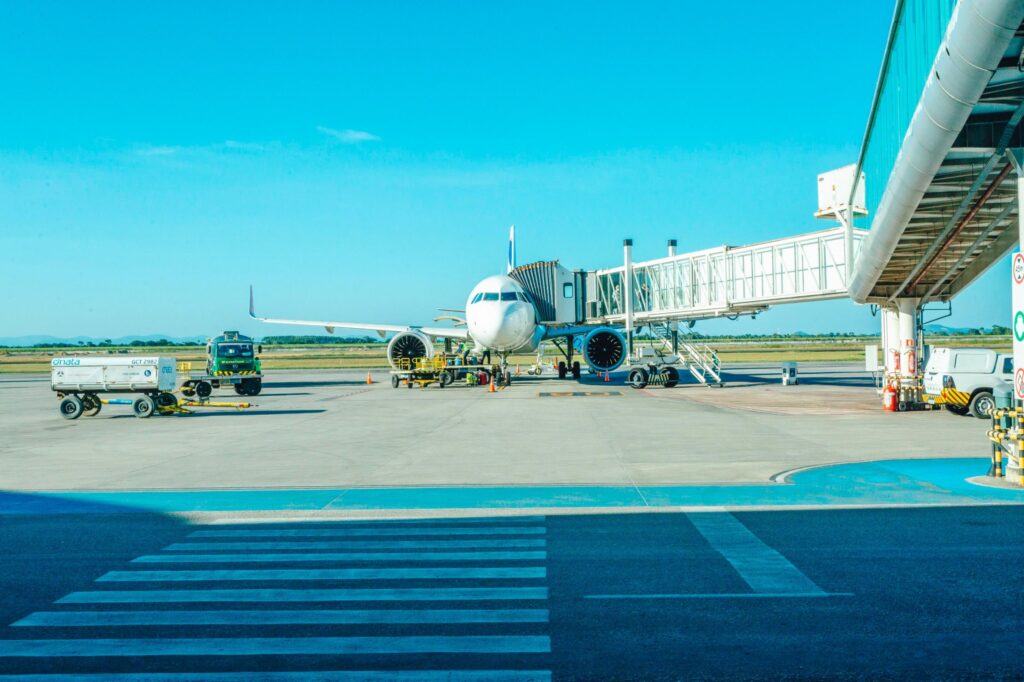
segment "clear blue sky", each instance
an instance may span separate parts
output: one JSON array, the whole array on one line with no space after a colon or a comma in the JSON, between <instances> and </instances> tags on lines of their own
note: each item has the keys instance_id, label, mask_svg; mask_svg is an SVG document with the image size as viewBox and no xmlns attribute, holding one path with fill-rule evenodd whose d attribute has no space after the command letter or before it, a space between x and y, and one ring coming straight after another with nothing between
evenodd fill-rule
<instances>
[{"instance_id":1,"label":"clear blue sky","mask_svg":"<svg viewBox=\"0 0 1024 682\"><path fill-rule=\"evenodd\" d=\"M282 316L424 324L442 307L460 308L476 280L503 269L508 224L517 224L520 261L559 258L571 267L606 267L620 262L622 237L633 237L638 259L662 255L666 237L678 237L681 250L754 242L827 226L814 220L816 174L856 160L894 0L856 2L634 3L325 2L237 3L37 2L0 4L0 335L115 336L130 334L206 335L228 327L264 333L303 331L249 324L246 285L255 283L260 312ZM700 331L877 331L867 308L836 302L779 307L753 321L699 323ZM954 325L1006 324L1009 308L1006 265L1001 264L955 303Z\"/></svg>"}]
</instances>

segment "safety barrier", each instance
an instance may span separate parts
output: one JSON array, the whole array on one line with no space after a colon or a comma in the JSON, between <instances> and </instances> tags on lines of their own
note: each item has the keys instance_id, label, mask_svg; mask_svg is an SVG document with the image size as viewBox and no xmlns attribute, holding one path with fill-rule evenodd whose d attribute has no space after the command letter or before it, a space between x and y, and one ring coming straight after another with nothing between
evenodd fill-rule
<instances>
[{"instance_id":1,"label":"safety barrier","mask_svg":"<svg viewBox=\"0 0 1024 682\"><path fill-rule=\"evenodd\" d=\"M1022 463L1021 455L1024 450L1024 410L1016 409L995 409L991 411L992 427L986 434L992 444L991 465L987 476L1006 479L1008 467L1004 466L1008 462L1015 471L1018 485L1024 486L1024 467Z\"/></svg>"}]
</instances>

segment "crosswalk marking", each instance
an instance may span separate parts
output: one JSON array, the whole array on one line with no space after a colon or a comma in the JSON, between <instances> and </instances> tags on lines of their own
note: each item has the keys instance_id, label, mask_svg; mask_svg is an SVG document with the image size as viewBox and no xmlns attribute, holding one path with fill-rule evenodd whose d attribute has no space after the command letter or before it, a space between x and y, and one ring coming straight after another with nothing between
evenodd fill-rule
<instances>
[{"instance_id":1,"label":"crosswalk marking","mask_svg":"<svg viewBox=\"0 0 1024 682\"><path fill-rule=\"evenodd\" d=\"M428 609L418 610L396 609L364 610L261 610L197 610L75 611L35 612L11 625L19 627L76 627L154 625L254 625L303 624L431 624L464 623L547 623L550 615L546 609Z\"/></svg>"},{"instance_id":2,"label":"crosswalk marking","mask_svg":"<svg viewBox=\"0 0 1024 682\"><path fill-rule=\"evenodd\" d=\"M195 531L189 534L189 538L274 537L336 537L359 536L432 536L455 535L542 535L546 533L546 528L542 526L528 526L514 527L504 526L484 527L480 526L456 527L410 526L411 527L360 528L249 529L213 530Z\"/></svg>"},{"instance_id":3,"label":"crosswalk marking","mask_svg":"<svg viewBox=\"0 0 1024 682\"><path fill-rule=\"evenodd\" d=\"M193 582L226 581L256 581L381 580L437 580L460 579L537 579L546 577L546 569L542 567L433 567L429 568L329 568L307 569L261 569L155 570L111 571L98 578L96 582L168 582L189 581Z\"/></svg>"},{"instance_id":4,"label":"crosswalk marking","mask_svg":"<svg viewBox=\"0 0 1024 682\"><path fill-rule=\"evenodd\" d=\"M542 538L522 538L516 539L431 540L388 540L382 541L370 540L332 541L273 541L237 542L191 542L175 543L165 547L163 551L197 551L212 550L216 551L241 550L329 550L352 549L488 549L545 548L546 540Z\"/></svg>"},{"instance_id":5,"label":"crosswalk marking","mask_svg":"<svg viewBox=\"0 0 1024 682\"><path fill-rule=\"evenodd\" d=\"M481 561L533 561L546 559L546 551L477 551L475 552L381 552L359 553L354 552L280 553L183 554L171 555L146 555L133 559L131 563L261 563L284 562L414 562Z\"/></svg>"},{"instance_id":6,"label":"crosswalk marking","mask_svg":"<svg viewBox=\"0 0 1024 682\"><path fill-rule=\"evenodd\" d=\"M755 593L778 594L825 595L824 591L799 570L780 553L763 542L729 512L713 513L688 513L687 517L713 548L725 558Z\"/></svg>"},{"instance_id":7,"label":"crosswalk marking","mask_svg":"<svg viewBox=\"0 0 1024 682\"><path fill-rule=\"evenodd\" d=\"M55 601L60 604L81 603L159 603L214 602L309 602L372 601L453 601L510 600L546 600L548 596L547 587L452 588L448 587L433 588L417 588L317 589L207 589L85 591L73 592Z\"/></svg>"},{"instance_id":8,"label":"crosswalk marking","mask_svg":"<svg viewBox=\"0 0 1024 682\"><path fill-rule=\"evenodd\" d=\"M522 517L510 522L500 519L362 521L353 523L323 522L290 527L222 527L191 532L186 539L95 578L101 589L72 592L56 600L52 609L34 612L11 624L10 631L24 638L0 639L0 665L6 674L24 667L28 675L0 676L0 680L179 682L291 681L314 679L330 682L550 682L550 671L533 669L550 651L548 598L544 517ZM312 656L333 657L349 668L348 656L381 670L305 670ZM278 656L289 670L265 673L238 671L260 667L251 657ZM426 655L444 670L386 670L397 655L402 668ZM207 667L206 657L236 660L225 672L188 671L192 664ZM464 663L479 669L481 660L493 661L494 670L466 669ZM146 672L147 667L165 668L170 658L173 672ZM108 667L132 672L96 672Z\"/></svg>"},{"instance_id":9,"label":"crosswalk marking","mask_svg":"<svg viewBox=\"0 0 1024 682\"><path fill-rule=\"evenodd\" d=\"M551 682L551 671L515 670L405 670L383 671L316 671L312 676L310 672L263 672L193 673L189 672L171 673L33 674L13 676L0 675L1 681L14 680L21 682L109 682L127 681L134 682L308 682L311 678L319 682Z\"/></svg>"},{"instance_id":10,"label":"crosswalk marking","mask_svg":"<svg viewBox=\"0 0 1024 682\"><path fill-rule=\"evenodd\" d=\"M0 640L0 656L13 657L123 657L146 656L208 656L307 655L454 653L549 653L551 640L546 636L480 636L465 636L349 637L298 637L192 638L66 639Z\"/></svg>"}]
</instances>

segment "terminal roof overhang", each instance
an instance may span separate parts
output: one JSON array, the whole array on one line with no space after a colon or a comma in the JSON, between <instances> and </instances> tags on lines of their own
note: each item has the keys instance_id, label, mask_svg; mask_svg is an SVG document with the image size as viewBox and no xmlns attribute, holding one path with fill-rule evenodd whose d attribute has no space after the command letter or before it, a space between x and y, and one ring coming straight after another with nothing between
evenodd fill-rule
<instances>
[{"instance_id":1,"label":"terminal roof overhang","mask_svg":"<svg viewBox=\"0 0 1024 682\"><path fill-rule=\"evenodd\" d=\"M1024 47L1024 3L1020 0L961 0L922 94L856 264L849 295L856 301L882 303L901 297L946 301L973 281L1017 244L1016 174L1004 152L1007 147L1024 147L1024 126L1018 125L1024 115L1024 69L1021 58Z\"/></svg>"}]
</instances>

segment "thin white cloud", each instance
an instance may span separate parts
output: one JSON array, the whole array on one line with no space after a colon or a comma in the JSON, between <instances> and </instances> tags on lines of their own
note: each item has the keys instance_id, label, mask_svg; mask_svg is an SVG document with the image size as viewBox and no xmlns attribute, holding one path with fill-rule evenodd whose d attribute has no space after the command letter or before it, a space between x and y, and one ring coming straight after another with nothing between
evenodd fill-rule
<instances>
[{"instance_id":1,"label":"thin white cloud","mask_svg":"<svg viewBox=\"0 0 1024 682\"><path fill-rule=\"evenodd\" d=\"M182 148L177 146L147 146L136 149L136 154L143 156L167 156L176 154L182 150Z\"/></svg>"},{"instance_id":2,"label":"thin white cloud","mask_svg":"<svg viewBox=\"0 0 1024 682\"><path fill-rule=\"evenodd\" d=\"M260 151L266 151L267 145L263 143L236 141L238 140L227 140L221 145L223 148L242 151L251 151L255 152Z\"/></svg>"},{"instance_id":3,"label":"thin white cloud","mask_svg":"<svg viewBox=\"0 0 1024 682\"><path fill-rule=\"evenodd\" d=\"M336 139L341 142L347 144L356 144L362 142L367 142L380 141L380 137L369 132L350 129L338 130L323 126L317 126L317 131Z\"/></svg>"}]
</instances>

